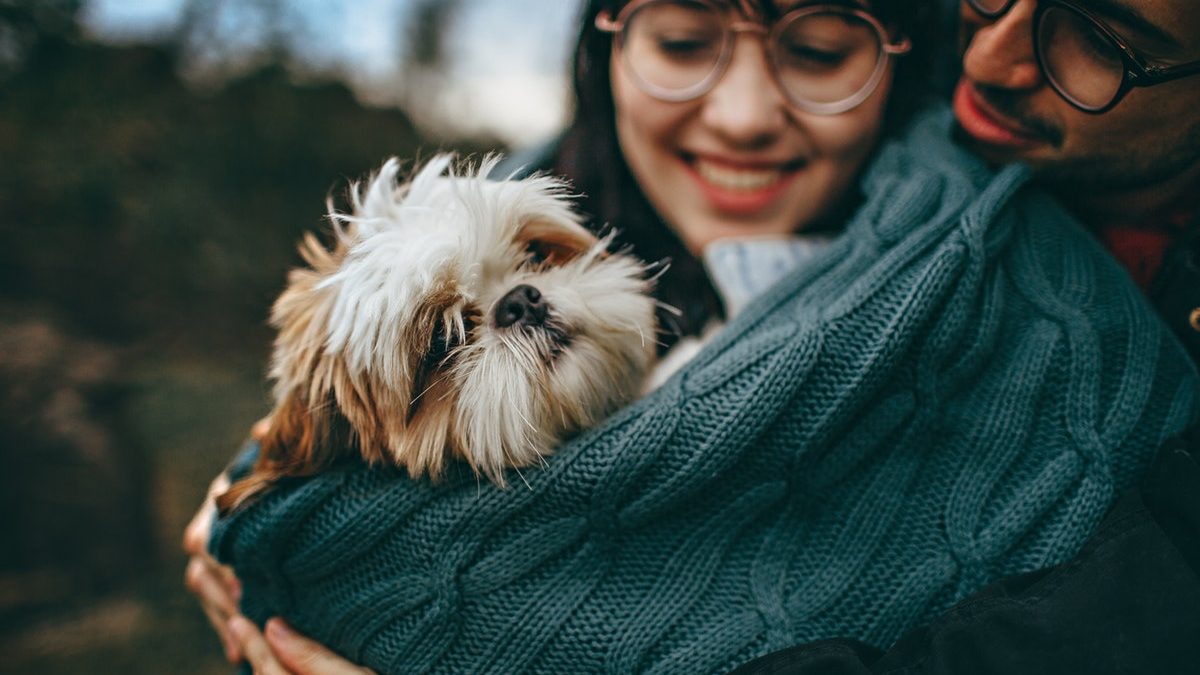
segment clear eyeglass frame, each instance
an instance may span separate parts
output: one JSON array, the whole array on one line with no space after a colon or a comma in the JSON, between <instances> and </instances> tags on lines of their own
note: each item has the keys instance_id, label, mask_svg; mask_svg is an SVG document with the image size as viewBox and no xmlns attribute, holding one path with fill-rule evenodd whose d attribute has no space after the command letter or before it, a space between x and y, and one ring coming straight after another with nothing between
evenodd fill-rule
<instances>
[{"instance_id":1,"label":"clear eyeglass frame","mask_svg":"<svg viewBox=\"0 0 1200 675\"><path fill-rule=\"evenodd\" d=\"M726 23L720 54L712 69L701 81L682 89L669 89L644 80L625 56L622 48L630 18L649 5L676 2L680 0L635 0L627 4L614 18L607 9L596 15L594 25L599 31L614 34L614 47L627 73L645 93L665 102L684 102L698 98L709 92L723 76L732 58L737 35L744 32L763 38L772 77L778 88L792 105L807 112L820 115L836 115L855 108L872 95L883 79L892 58L908 53L913 47L907 36L893 43L881 21L866 11L841 5L810 5L798 8L782 16L769 27L761 22L729 19ZM851 17L863 22L875 32L879 45L879 54L873 71L857 92L841 100L829 102L807 100L786 88L780 73L777 47L786 29L796 21L820 14L834 14ZM729 13L723 6L709 0L688 0L688 4L702 6L718 13Z\"/></svg>"}]
</instances>

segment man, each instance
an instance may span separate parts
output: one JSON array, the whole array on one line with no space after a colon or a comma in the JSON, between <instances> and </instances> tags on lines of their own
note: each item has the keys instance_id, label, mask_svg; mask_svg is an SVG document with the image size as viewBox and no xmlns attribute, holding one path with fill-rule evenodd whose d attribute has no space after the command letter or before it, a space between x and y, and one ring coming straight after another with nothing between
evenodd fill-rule
<instances>
[{"instance_id":1,"label":"man","mask_svg":"<svg viewBox=\"0 0 1200 675\"><path fill-rule=\"evenodd\" d=\"M1078 2L1037 2L1030 0L971 0L962 3L960 29L963 71L954 93L954 109L964 143L991 162L1025 161L1035 169L1041 182L1091 228L1145 290L1195 358L1200 356L1200 317L1191 313L1200 303L1200 284L1191 279L1192 298L1178 296L1186 287L1164 288L1164 284L1181 270L1160 268L1170 248L1181 249L1200 211L1200 110L1200 70L1200 7L1192 0L1082 0ZM1130 58L1142 59L1151 77L1140 71ZM1150 86L1129 86L1135 77L1143 79ZM1167 76L1153 77L1162 68L1167 68Z\"/></svg>"},{"instance_id":2,"label":"man","mask_svg":"<svg viewBox=\"0 0 1200 675\"><path fill-rule=\"evenodd\" d=\"M1200 76L1200 5L1193 0L967 0L961 3L959 29L962 72L952 95L959 140L993 164L1022 161L1033 167L1041 183L1087 225L1130 273L1195 359L1200 363ZM1200 430L1195 429L1164 446L1143 485L1119 501L1075 560L1057 567L1003 581L960 603L928 627L918 628L884 653L848 639L823 641L768 655L736 671L740 675L752 673L1164 673L1200 672Z\"/></svg>"}]
</instances>

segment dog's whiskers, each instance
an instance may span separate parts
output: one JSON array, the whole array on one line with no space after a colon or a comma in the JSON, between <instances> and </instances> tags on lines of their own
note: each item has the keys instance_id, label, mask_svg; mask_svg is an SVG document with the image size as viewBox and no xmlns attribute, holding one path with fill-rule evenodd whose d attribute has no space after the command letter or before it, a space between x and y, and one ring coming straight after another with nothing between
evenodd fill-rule
<instances>
[{"instance_id":1,"label":"dog's whiskers","mask_svg":"<svg viewBox=\"0 0 1200 675\"><path fill-rule=\"evenodd\" d=\"M414 405L427 393L436 386L445 381L446 377L444 376L436 380L427 387L409 402L410 409Z\"/></svg>"},{"instance_id":2,"label":"dog's whiskers","mask_svg":"<svg viewBox=\"0 0 1200 675\"><path fill-rule=\"evenodd\" d=\"M519 466L513 466L515 471L521 479L524 484L528 490L532 491L533 489L531 485L521 470Z\"/></svg>"}]
</instances>

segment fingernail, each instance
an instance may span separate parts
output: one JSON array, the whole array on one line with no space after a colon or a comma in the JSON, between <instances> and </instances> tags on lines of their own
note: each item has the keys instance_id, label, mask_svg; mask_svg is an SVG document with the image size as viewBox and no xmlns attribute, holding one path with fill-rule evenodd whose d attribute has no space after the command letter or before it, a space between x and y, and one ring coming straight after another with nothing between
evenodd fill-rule
<instances>
[{"instance_id":1,"label":"fingernail","mask_svg":"<svg viewBox=\"0 0 1200 675\"><path fill-rule=\"evenodd\" d=\"M245 639L254 629L253 625L246 617L237 615L230 618L227 625L231 633L241 641Z\"/></svg>"},{"instance_id":2,"label":"fingernail","mask_svg":"<svg viewBox=\"0 0 1200 675\"><path fill-rule=\"evenodd\" d=\"M293 639L296 635L293 629L281 618L276 617L269 620L266 627L268 634L274 637L285 640Z\"/></svg>"}]
</instances>

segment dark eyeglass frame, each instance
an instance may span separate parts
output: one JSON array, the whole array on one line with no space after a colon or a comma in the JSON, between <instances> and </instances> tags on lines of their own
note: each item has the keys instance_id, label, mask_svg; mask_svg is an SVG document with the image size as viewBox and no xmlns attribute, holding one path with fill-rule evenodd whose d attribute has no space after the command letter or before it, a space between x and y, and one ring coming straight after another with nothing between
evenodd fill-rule
<instances>
[{"instance_id":1,"label":"dark eyeglass frame","mask_svg":"<svg viewBox=\"0 0 1200 675\"><path fill-rule=\"evenodd\" d=\"M910 52L913 46L907 36L894 43L880 20L862 9L830 4L826 5L806 5L789 12L772 23L770 27L756 21L727 21L727 38L711 73L695 85L679 90L669 90L645 81L633 71L622 54L622 62L639 88L654 97L667 102L682 102L697 99L710 91L723 76L732 58L733 47L737 34L743 32L759 35L768 46L778 42L784 28L802 17L823 13L842 14L860 19L873 28L879 38L880 54L875 70L858 92L843 100L825 103L804 100L792 95L782 83L775 49L767 48L771 76L779 90L791 104L804 111L821 115L835 115L855 108L872 95L882 80L888 63L892 58ZM668 0L632 0L614 18L609 10L603 10L595 17L594 24L598 31L614 34L614 49L621 54L628 20L638 10L650 4ZM725 8L709 0L690 0L720 13Z\"/></svg>"},{"instance_id":2,"label":"dark eyeglass frame","mask_svg":"<svg viewBox=\"0 0 1200 675\"><path fill-rule=\"evenodd\" d=\"M1039 0L1032 20L1034 53L1041 73L1057 94L1074 107L1088 114L1101 114L1113 108L1135 87L1149 87L1200 73L1200 60L1169 66L1155 65L1138 53L1116 32L1101 19L1085 8L1066 0ZM1046 12L1055 7L1077 14L1093 25L1106 40L1115 48L1123 63L1122 81L1108 102L1099 106L1089 106L1075 99L1051 74L1043 54L1039 36ZM977 0L965 0L973 11L981 16L990 20L998 19L1009 11L1017 0L1007 0L998 9L989 10L980 6Z\"/></svg>"}]
</instances>

